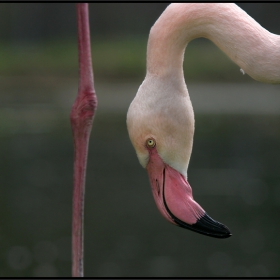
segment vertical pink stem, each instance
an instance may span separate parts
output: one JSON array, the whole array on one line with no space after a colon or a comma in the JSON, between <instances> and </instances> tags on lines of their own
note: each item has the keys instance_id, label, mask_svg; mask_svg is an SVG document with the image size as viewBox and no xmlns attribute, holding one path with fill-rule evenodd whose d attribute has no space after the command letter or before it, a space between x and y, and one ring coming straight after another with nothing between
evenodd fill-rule
<instances>
[{"instance_id":1,"label":"vertical pink stem","mask_svg":"<svg viewBox=\"0 0 280 280\"><path fill-rule=\"evenodd\" d=\"M85 181L86 175L86 169L89 139L94 115L97 105L97 100L94 87L92 66L91 59L90 32L89 26L88 3L77 3L78 37L79 63L79 85L78 94L72 108L70 117L74 142L74 178L73 201L72 228L72 277L83 277L83 230L84 208Z\"/></svg>"}]
</instances>

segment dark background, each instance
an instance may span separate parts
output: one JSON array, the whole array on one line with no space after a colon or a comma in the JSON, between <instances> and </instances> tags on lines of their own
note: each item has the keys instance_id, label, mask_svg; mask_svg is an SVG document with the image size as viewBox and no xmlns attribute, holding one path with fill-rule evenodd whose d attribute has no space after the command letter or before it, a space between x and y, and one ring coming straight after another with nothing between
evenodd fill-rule
<instances>
[{"instance_id":1,"label":"dark background","mask_svg":"<svg viewBox=\"0 0 280 280\"><path fill-rule=\"evenodd\" d=\"M71 38L76 37L75 3L2 3L0 14L0 34L1 40L7 40L16 44L24 42L31 43L37 43L41 41L65 38L69 37ZM167 7L168 3L91 3L89 8L90 12L90 21L92 34L92 38L104 37L109 38L116 38L126 36L132 37L137 36L147 36L150 28L165 8ZM279 3L236 3L251 16L257 20L260 24L273 33L279 33L278 15L279 7Z\"/></svg>"}]
</instances>

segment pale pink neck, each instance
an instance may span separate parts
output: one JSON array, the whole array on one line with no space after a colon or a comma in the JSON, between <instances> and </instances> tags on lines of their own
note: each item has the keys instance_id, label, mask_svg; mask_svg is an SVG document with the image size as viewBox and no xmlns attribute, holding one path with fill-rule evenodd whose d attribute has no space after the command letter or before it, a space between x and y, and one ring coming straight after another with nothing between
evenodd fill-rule
<instances>
[{"instance_id":1,"label":"pale pink neck","mask_svg":"<svg viewBox=\"0 0 280 280\"><path fill-rule=\"evenodd\" d=\"M234 4L226 3L181 3L177 4L171 4L162 14L151 29L148 43L147 56L147 74L149 75L166 77L171 75L179 77L183 79L183 72L182 67L184 56L184 51L188 43L192 40L199 37L205 37L212 41L236 63L241 68L254 79L264 82L280 83L280 36L271 33L262 27L244 11Z\"/></svg>"}]
</instances>

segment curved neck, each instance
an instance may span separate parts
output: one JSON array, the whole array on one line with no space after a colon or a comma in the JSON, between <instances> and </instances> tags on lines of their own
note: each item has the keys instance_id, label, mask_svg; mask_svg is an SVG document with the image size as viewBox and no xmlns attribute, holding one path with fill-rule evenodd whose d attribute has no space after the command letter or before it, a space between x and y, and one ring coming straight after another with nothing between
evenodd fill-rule
<instances>
[{"instance_id":1,"label":"curved neck","mask_svg":"<svg viewBox=\"0 0 280 280\"><path fill-rule=\"evenodd\" d=\"M181 3L169 5L159 18L151 29L148 43L147 56L147 73L156 76L175 76L179 78L184 78L182 65L184 58L184 52L188 42L199 37L204 37L209 39L215 44L249 75L256 80L263 82L280 83L280 36L270 33L260 25L244 11L234 4L228 3Z\"/></svg>"}]
</instances>

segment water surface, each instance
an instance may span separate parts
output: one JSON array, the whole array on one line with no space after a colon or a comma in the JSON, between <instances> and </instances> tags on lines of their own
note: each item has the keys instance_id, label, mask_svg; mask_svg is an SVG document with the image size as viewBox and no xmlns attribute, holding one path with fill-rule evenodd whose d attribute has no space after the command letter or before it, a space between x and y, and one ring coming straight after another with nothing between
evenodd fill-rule
<instances>
[{"instance_id":1,"label":"water surface","mask_svg":"<svg viewBox=\"0 0 280 280\"><path fill-rule=\"evenodd\" d=\"M153 200L146 172L139 164L127 134L125 121L127 108L137 90L138 84L96 84L99 104L90 142L85 208L85 276L140 276L177 277L198 276L279 276L280 244L278 240L280 197L280 113L280 101L279 86L265 85L257 83L241 85L225 84L188 85L196 116L196 128L193 151L189 168L189 179L195 198L211 216L229 227L233 234L232 238L221 240L207 237L175 226L165 221L159 213ZM75 81L59 81L54 78L50 80L38 79L34 82L23 80L13 81L3 80L1 84L0 103L0 181L0 241L1 247L0 276L71 276L71 214L72 192L72 140L68 115L77 90Z\"/></svg>"}]
</instances>

